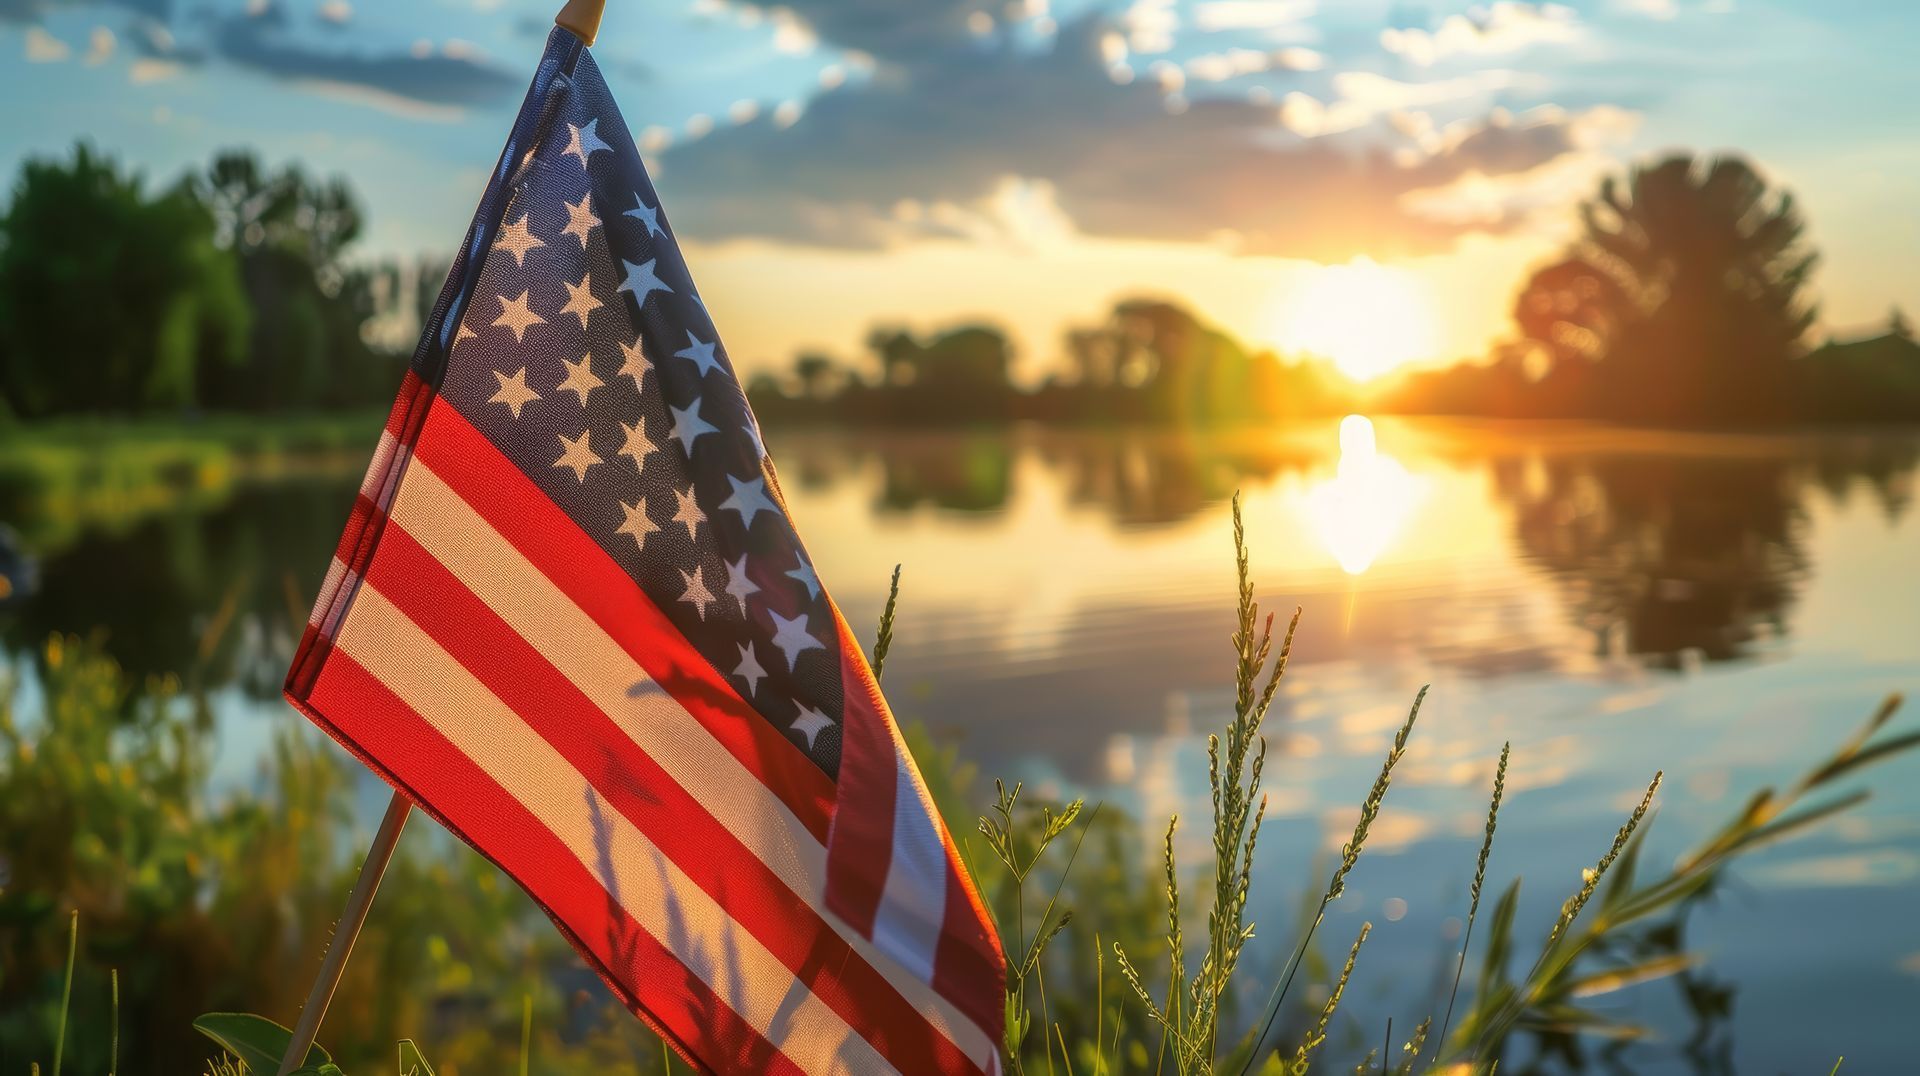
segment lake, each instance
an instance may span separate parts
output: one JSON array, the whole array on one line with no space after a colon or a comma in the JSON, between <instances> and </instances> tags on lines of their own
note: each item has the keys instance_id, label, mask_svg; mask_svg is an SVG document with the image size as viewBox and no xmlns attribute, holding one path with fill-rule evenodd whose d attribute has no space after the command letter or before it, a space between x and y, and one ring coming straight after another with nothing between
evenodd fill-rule
<instances>
[{"instance_id":1,"label":"lake","mask_svg":"<svg viewBox=\"0 0 1920 1076\"><path fill-rule=\"evenodd\" d=\"M1376 926L1343 1016L1411 1028L1450 971L1495 760L1507 740L1514 754L1488 888L1525 874L1517 941L1529 953L1659 768L1666 774L1643 872L1670 861L1735 813L1757 787L1788 783L1850 733L1888 692L1920 689L1920 528L1913 505L1920 435L1745 436L1381 419L1230 433L1013 431L909 434L771 430L767 438L819 572L859 631L875 623L893 564L904 564L901 608L885 682L898 715L950 740L984 773L1121 808L1150 843L1177 810L1187 865L1206 856L1206 736L1230 714L1234 592L1229 497L1241 490L1257 588L1266 609L1304 612L1290 670L1268 723L1270 803L1253 903L1262 961L1284 954L1302 893L1317 892L1416 690L1433 689L1361 863L1322 931L1323 949L1342 949L1364 918ZM1688 976L1593 999L1593 1005L1661 1031L1616 1059L1638 1071L1824 1072L1844 1053L1848 1072L1912 1071L1911 1017L1920 1002L1920 756L1867 772L1876 798L1836 823L1746 859L1688 925L1686 942L1705 962ZM354 465L146 500L121 512L58 514L34 498L0 497L39 578L0 607L0 633L16 660L52 632L105 629L112 651L136 673L198 668L214 690L222 740L216 780L244 786L279 727L298 720L276 697L294 636L359 478ZM360 824L370 829L381 799L370 783Z\"/></svg>"}]
</instances>

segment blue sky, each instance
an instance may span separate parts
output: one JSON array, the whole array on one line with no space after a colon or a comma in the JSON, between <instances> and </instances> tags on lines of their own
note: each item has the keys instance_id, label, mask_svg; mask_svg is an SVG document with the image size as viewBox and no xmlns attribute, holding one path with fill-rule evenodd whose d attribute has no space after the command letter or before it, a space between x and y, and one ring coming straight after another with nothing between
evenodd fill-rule
<instances>
[{"instance_id":1,"label":"blue sky","mask_svg":"<svg viewBox=\"0 0 1920 1076\"><path fill-rule=\"evenodd\" d=\"M1828 327L1845 332L1881 319L1893 303L1920 306L1920 100L1920 5L1890 0L1604 0L1574 4L1252 0L913 0L799 0L765 9L714 0L612 1L595 54L620 100L732 350L751 368L813 345L848 354L876 319L924 326L989 315L1014 331L1029 372L1050 363L1060 328L1125 293L1171 294L1256 342L1286 347L1300 338L1291 313L1323 274L1361 258L1412 283L1413 305L1387 313L1427 322L1408 357L1434 359L1475 352L1500 333L1517 278L1567 234L1570 207L1603 173L1665 148L1743 152L1798 196L1825 257L1818 282ZM537 57L557 0L176 0L125 0L114 4L0 0L0 170L88 138L162 181L234 144L352 181L369 208L368 256L443 251L457 243Z\"/></svg>"}]
</instances>

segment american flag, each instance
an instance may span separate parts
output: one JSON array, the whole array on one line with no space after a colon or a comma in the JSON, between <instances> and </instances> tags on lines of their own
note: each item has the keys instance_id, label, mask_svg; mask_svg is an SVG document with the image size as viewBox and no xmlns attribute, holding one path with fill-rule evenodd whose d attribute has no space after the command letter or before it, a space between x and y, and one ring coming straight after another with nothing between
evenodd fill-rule
<instances>
[{"instance_id":1,"label":"american flag","mask_svg":"<svg viewBox=\"0 0 1920 1076\"><path fill-rule=\"evenodd\" d=\"M1006 968L996 937L853 635L826 592L791 521L752 413L621 116L586 47L556 28L392 411L285 685L289 700L387 780L524 886L615 993L691 1062L714 1072L997 1073Z\"/></svg>"}]
</instances>

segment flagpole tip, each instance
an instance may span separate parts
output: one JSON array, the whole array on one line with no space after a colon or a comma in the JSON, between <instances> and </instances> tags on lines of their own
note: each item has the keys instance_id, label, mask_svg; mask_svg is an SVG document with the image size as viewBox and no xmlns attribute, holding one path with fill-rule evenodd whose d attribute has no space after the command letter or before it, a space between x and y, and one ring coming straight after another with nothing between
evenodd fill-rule
<instances>
[{"instance_id":1,"label":"flagpole tip","mask_svg":"<svg viewBox=\"0 0 1920 1076\"><path fill-rule=\"evenodd\" d=\"M568 0L555 18L555 24L571 32L589 47L594 42L605 7L605 0Z\"/></svg>"}]
</instances>

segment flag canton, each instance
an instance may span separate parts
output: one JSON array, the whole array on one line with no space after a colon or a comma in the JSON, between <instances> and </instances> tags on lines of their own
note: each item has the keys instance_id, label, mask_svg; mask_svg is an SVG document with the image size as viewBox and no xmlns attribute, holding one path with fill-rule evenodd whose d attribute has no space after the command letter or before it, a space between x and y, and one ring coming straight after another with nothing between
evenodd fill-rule
<instances>
[{"instance_id":1,"label":"flag canton","mask_svg":"<svg viewBox=\"0 0 1920 1076\"><path fill-rule=\"evenodd\" d=\"M541 131L508 172L509 196L454 333L438 391L606 551L740 695L827 773L837 775L841 747L842 685L837 620L783 504L753 416L628 131L591 57L582 50L570 78L563 75Z\"/></svg>"}]
</instances>

